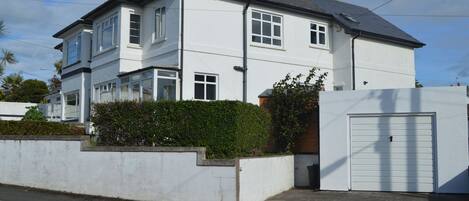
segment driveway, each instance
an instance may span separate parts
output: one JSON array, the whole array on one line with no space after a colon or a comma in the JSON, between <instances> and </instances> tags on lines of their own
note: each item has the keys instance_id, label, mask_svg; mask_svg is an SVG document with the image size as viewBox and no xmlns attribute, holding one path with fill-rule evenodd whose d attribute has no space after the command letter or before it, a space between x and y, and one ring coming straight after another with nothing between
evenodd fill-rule
<instances>
[{"instance_id":1,"label":"driveway","mask_svg":"<svg viewBox=\"0 0 469 201\"><path fill-rule=\"evenodd\" d=\"M343 192L321 191L316 191L300 189L295 189L282 193L267 200L270 201L469 201L469 195L464 195L430 194L408 193L399 193L377 192Z\"/></svg>"},{"instance_id":2,"label":"driveway","mask_svg":"<svg viewBox=\"0 0 469 201\"><path fill-rule=\"evenodd\" d=\"M0 201L123 201L118 199L105 198L101 197L89 196L70 194L58 192L47 191L28 188L12 186L4 185L0 185Z\"/></svg>"}]
</instances>

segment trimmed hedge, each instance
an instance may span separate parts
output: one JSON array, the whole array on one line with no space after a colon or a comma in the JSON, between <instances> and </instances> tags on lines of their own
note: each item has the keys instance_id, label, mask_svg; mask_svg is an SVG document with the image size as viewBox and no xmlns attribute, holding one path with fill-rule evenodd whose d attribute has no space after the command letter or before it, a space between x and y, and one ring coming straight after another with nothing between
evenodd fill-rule
<instances>
[{"instance_id":1,"label":"trimmed hedge","mask_svg":"<svg viewBox=\"0 0 469 201\"><path fill-rule=\"evenodd\" d=\"M269 134L270 124L270 118L269 114L257 106L235 101L216 101L212 102L190 101L163 101L159 102L145 102L141 103L131 102L122 102L99 104L95 104L92 119L94 127L98 134L98 145L127 146L194 146L207 147L207 158L231 158L243 156L251 156L265 148Z\"/></svg>"},{"instance_id":2,"label":"trimmed hedge","mask_svg":"<svg viewBox=\"0 0 469 201\"><path fill-rule=\"evenodd\" d=\"M73 125L66 124L53 122L28 121L0 121L0 135L84 135L85 133L84 129Z\"/></svg>"}]
</instances>

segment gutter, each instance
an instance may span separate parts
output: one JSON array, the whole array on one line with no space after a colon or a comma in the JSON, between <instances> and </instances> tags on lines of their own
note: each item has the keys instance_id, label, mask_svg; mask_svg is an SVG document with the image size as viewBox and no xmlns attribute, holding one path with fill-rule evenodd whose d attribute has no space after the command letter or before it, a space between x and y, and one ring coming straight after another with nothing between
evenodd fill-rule
<instances>
[{"instance_id":1,"label":"gutter","mask_svg":"<svg viewBox=\"0 0 469 201\"><path fill-rule=\"evenodd\" d=\"M361 32L358 32L357 35L355 35L352 39L352 48L351 46L352 54L352 90L356 90L356 80L355 63L355 39L356 39L361 36Z\"/></svg>"},{"instance_id":2,"label":"gutter","mask_svg":"<svg viewBox=\"0 0 469 201\"><path fill-rule=\"evenodd\" d=\"M180 69L179 73L180 95L179 93L180 98L179 98L182 102L183 98L183 75L184 57L184 15L185 17L184 8L184 0L181 0L181 20L180 35L181 39L180 40L181 44L180 55Z\"/></svg>"},{"instance_id":3,"label":"gutter","mask_svg":"<svg viewBox=\"0 0 469 201\"><path fill-rule=\"evenodd\" d=\"M247 11L251 3L251 0L248 0L243 10L243 102L247 103L247 78L248 62L247 53L248 49L247 44Z\"/></svg>"}]
</instances>

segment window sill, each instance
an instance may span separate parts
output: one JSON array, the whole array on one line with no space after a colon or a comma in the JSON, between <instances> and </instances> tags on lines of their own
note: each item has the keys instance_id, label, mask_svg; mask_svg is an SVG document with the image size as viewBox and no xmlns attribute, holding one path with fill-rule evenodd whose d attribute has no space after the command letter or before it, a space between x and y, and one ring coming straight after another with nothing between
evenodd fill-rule
<instances>
[{"instance_id":1,"label":"window sill","mask_svg":"<svg viewBox=\"0 0 469 201\"><path fill-rule=\"evenodd\" d=\"M329 50L331 49L327 46L318 45L310 44L309 46L310 48L321 49L325 50Z\"/></svg>"},{"instance_id":2,"label":"window sill","mask_svg":"<svg viewBox=\"0 0 469 201\"><path fill-rule=\"evenodd\" d=\"M251 47L255 47L269 49L282 51L286 51L286 49L282 46L283 47L274 46L264 45L255 43L251 43L250 45Z\"/></svg>"},{"instance_id":3,"label":"window sill","mask_svg":"<svg viewBox=\"0 0 469 201\"><path fill-rule=\"evenodd\" d=\"M142 45L138 44L134 44L130 43L126 46L129 48L138 49L142 49Z\"/></svg>"},{"instance_id":4,"label":"window sill","mask_svg":"<svg viewBox=\"0 0 469 201\"><path fill-rule=\"evenodd\" d=\"M112 47L111 47L107 49L106 49L94 54L93 57L93 58L106 53L114 50L117 49L118 46L114 46Z\"/></svg>"},{"instance_id":5,"label":"window sill","mask_svg":"<svg viewBox=\"0 0 469 201\"><path fill-rule=\"evenodd\" d=\"M152 45L159 44L167 40L167 38L165 37L163 38L157 39L153 39L152 44Z\"/></svg>"}]
</instances>

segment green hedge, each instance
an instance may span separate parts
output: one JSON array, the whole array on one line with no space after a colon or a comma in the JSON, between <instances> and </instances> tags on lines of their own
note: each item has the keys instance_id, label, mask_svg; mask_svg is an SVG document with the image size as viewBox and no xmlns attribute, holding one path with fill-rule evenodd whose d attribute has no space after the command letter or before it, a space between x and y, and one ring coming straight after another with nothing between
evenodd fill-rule
<instances>
[{"instance_id":1,"label":"green hedge","mask_svg":"<svg viewBox=\"0 0 469 201\"><path fill-rule=\"evenodd\" d=\"M53 122L28 121L27 121L0 121L0 135L81 135L85 134L84 128L82 128L72 125Z\"/></svg>"},{"instance_id":2,"label":"green hedge","mask_svg":"<svg viewBox=\"0 0 469 201\"><path fill-rule=\"evenodd\" d=\"M98 140L98 145L129 146L198 146L207 147L207 158L232 158L242 156L249 156L262 150L266 145L270 127L270 115L257 106L234 101L216 101L212 102L190 101L164 101L160 102L145 102L141 103L131 102L120 102L94 105L94 114L91 119L96 130L99 135Z\"/></svg>"}]
</instances>

